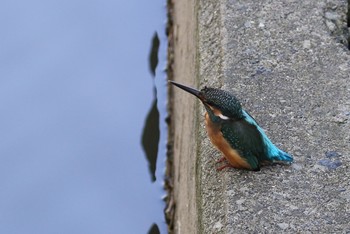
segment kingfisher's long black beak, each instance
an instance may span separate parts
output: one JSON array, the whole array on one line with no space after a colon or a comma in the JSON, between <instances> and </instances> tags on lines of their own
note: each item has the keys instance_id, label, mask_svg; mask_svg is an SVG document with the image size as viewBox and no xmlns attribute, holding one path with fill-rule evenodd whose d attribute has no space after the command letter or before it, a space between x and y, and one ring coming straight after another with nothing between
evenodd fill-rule
<instances>
[{"instance_id":1,"label":"kingfisher's long black beak","mask_svg":"<svg viewBox=\"0 0 350 234\"><path fill-rule=\"evenodd\" d=\"M201 99L200 95L200 91L189 87L183 85L175 82L173 81L168 81L172 84L178 87L191 94L199 98L200 99Z\"/></svg>"}]
</instances>

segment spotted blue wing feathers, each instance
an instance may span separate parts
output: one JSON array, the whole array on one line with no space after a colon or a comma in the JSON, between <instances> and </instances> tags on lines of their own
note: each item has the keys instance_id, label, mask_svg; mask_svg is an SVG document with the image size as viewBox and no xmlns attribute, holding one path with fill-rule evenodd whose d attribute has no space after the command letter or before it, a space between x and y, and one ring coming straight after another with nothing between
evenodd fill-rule
<instances>
[{"instance_id":1,"label":"spotted blue wing feathers","mask_svg":"<svg viewBox=\"0 0 350 234\"><path fill-rule=\"evenodd\" d=\"M270 161L275 162L273 161L288 162L290 163L294 161L293 160L292 156L276 147L266 135L263 130L256 122L253 117L250 116L247 112L243 110L243 115L245 120L256 127L260 134L263 140L264 154L266 158Z\"/></svg>"},{"instance_id":2,"label":"spotted blue wing feathers","mask_svg":"<svg viewBox=\"0 0 350 234\"><path fill-rule=\"evenodd\" d=\"M224 137L229 143L249 164L253 170L259 170L261 163L268 162L292 162L293 159L290 155L276 147L269 139L266 135L263 130L249 114L243 110L243 119L231 121L223 121L221 125L221 131Z\"/></svg>"},{"instance_id":3,"label":"spotted blue wing feathers","mask_svg":"<svg viewBox=\"0 0 350 234\"><path fill-rule=\"evenodd\" d=\"M264 152L262 140L256 127L242 119L243 120L229 121L224 121L221 126L221 131L224 137L229 143L238 153L242 157L244 158L253 170L259 170L260 165L260 161L266 161L260 158L264 156Z\"/></svg>"}]
</instances>

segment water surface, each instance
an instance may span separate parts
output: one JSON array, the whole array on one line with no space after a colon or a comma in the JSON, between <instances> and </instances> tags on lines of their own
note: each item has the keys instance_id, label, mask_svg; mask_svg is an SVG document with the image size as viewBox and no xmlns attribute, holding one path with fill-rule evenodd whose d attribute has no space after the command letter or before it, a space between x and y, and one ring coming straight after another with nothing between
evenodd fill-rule
<instances>
[{"instance_id":1,"label":"water surface","mask_svg":"<svg viewBox=\"0 0 350 234\"><path fill-rule=\"evenodd\" d=\"M165 61L166 41L164 33L165 21L165 3L161 1L121 1L101 0L42 1L6 0L0 2L0 114L0 233L147 233L153 225L153 230L159 229L162 234L166 230L163 214L164 205L160 197L164 195L162 187L166 135L165 119ZM156 32L160 40L159 61L153 72L149 63L151 46ZM145 133L160 145L159 149L150 146L152 161L145 154L148 150L142 138ZM153 116L159 110L160 128ZM156 122L146 126L147 119ZM157 125L161 134L157 138Z\"/></svg>"}]
</instances>

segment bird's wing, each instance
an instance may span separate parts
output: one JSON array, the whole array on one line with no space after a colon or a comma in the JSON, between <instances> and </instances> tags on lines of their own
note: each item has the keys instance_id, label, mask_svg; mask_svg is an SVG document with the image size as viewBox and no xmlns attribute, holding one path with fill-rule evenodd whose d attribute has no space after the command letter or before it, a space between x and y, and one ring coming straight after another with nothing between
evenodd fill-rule
<instances>
[{"instance_id":1,"label":"bird's wing","mask_svg":"<svg viewBox=\"0 0 350 234\"><path fill-rule=\"evenodd\" d=\"M291 163L293 160L292 156L276 147L267 136L264 131L257 123L253 117L247 112L243 110L243 115L245 120L252 125L254 125L259 133L260 133L263 143L263 147L264 151L263 156L263 162L264 160L271 161L277 161Z\"/></svg>"},{"instance_id":2,"label":"bird's wing","mask_svg":"<svg viewBox=\"0 0 350 234\"><path fill-rule=\"evenodd\" d=\"M263 140L262 136L259 131L255 125L247 121L243 117L243 119L232 121L224 121L222 124L221 130L224 137L234 149L236 149L239 153L250 165L254 169L259 169L259 162L267 160L264 153L264 147Z\"/></svg>"}]
</instances>

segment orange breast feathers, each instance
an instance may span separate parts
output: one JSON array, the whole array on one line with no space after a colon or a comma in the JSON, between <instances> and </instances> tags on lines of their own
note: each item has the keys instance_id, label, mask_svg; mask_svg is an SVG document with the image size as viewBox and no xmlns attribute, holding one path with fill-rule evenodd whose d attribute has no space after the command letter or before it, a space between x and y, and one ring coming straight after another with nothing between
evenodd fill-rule
<instances>
[{"instance_id":1,"label":"orange breast feathers","mask_svg":"<svg viewBox=\"0 0 350 234\"><path fill-rule=\"evenodd\" d=\"M225 157L232 167L236 168L240 168L251 169L250 165L247 163L245 159L241 157L237 151L230 146L230 145L223 136L223 135L220 129L221 128L220 124L214 124L210 119L208 113L206 113L205 116L205 120L207 132L210 139L213 144L223 153Z\"/></svg>"}]
</instances>

